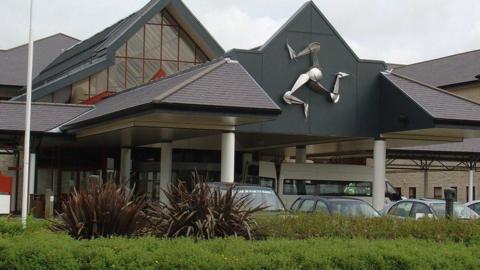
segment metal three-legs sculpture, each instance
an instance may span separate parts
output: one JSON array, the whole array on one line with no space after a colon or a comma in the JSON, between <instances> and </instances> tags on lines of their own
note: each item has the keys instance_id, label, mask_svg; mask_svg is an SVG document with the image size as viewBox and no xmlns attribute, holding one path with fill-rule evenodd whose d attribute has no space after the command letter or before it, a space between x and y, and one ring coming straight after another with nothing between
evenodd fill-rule
<instances>
[{"instance_id":1,"label":"metal three-legs sculpture","mask_svg":"<svg viewBox=\"0 0 480 270\"><path fill-rule=\"evenodd\" d=\"M320 44L317 42L312 42L304 49L297 53L296 53L287 42L287 46L291 60L295 60L310 53L312 65L307 72L299 76L291 90L286 92L283 97L284 101L288 104L296 104L303 105L305 117L308 117L309 104L298 98L293 95L299 88L306 84L312 89L318 92L330 94L329 95L333 103L337 103L340 99L340 95L339 91L340 87L340 79L347 77L349 74L343 72L339 72L334 75L336 75L333 90L330 91L319 82L324 77L320 68L318 57L320 50Z\"/></svg>"}]
</instances>

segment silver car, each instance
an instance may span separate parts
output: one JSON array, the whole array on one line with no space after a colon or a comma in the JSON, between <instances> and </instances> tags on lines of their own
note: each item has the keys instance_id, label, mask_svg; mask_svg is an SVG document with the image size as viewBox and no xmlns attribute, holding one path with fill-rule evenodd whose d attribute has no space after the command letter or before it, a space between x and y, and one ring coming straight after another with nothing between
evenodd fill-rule
<instances>
[{"instance_id":1,"label":"silver car","mask_svg":"<svg viewBox=\"0 0 480 270\"><path fill-rule=\"evenodd\" d=\"M412 218L416 219L423 218L445 218L445 209L446 203L444 200L430 199L406 199L389 204L385 208L380 211L380 214L384 216L391 216L401 218ZM453 214L455 218L464 219L476 219L480 217L479 215L469 208L462 204L458 203L454 203L454 212Z\"/></svg>"}]
</instances>

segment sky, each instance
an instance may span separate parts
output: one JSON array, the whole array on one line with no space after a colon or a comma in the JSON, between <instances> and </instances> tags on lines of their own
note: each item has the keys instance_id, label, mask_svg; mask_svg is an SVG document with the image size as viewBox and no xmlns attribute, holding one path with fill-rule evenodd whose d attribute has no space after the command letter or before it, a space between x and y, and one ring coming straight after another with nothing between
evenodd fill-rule
<instances>
[{"instance_id":1,"label":"sky","mask_svg":"<svg viewBox=\"0 0 480 270\"><path fill-rule=\"evenodd\" d=\"M407 64L471 50L480 49L480 0L346 0L314 0L315 3L360 58L382 60L392 63ZM184 0L184 2L221 45L226 50L233 48L251 48L262 44L307 0ZM37 39L61 32L79 39L85 39L141 8L149 0L83 0L79 1L51 0L34 0L34 38ZM7 49L27 42L28 34L28 10L29 0L0 0L0 49Z\"/></svg>"}]
</instances>

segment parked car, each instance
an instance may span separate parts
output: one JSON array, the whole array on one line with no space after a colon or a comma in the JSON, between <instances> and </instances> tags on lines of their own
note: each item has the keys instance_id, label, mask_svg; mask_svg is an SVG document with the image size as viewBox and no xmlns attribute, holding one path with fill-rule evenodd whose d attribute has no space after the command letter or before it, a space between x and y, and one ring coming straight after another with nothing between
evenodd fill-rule
<instances>
[{"instance_id":1,"label":"parked car","mask_svg":"<svg viewBox=\"0 0 480 270\"><path fill-rule=\"evenodd\" d=\"M413 218L417 219L422 218L445 218L445 209L446 203L444 200L428 199L407 199L396 202L390 204L380 211L380 214L384 216L392 216L400 218ZM476 219L480 217L479 215L469 208L462 204L458 203L454 203L454 217L461 219Z\"/></svg>"},{"instance_id":2,"label":"parked car","mask_svg":"<svg viewBox=\"0 0 480 270\"><path fill-rule=\"evenodd\" d=\"M335 215L357 216L372 217L376 217L380 216L378 212L368 203L360 199L344 197L311 196L302 196L295 200L290 209L291 211L296 212L319 213Z\"/></svg>"},{"instance_id":3,"label":"parked car","mask_svg":"<svg viewBox=\"0 0 480 270\"><path fill-rule=\"evenodd\" d=\"M476 213L480 215L480 200L474 200L476 201L469 202L464 205L468 207L471 209L476 212Z\"/></svg>"},{"instance_id":4,"label":"parked car","mask_svg":"<svg viewBox=\"0 0 480 270\"><path fill-rule=\"evenodd\" d=\"M286 211L283 203L273 189L268 187L264 187L256 185L235 183L231 184L227 183L215 182L211 182L207 184L213 189L220 189L220 191L225 191L229 188L233 186L233 190L237 193L238 199L248 195L249 207L253 208L259 206L263 206L268 207L263 211L276 212L281 212Z\"/></svg>"}]
</instances>

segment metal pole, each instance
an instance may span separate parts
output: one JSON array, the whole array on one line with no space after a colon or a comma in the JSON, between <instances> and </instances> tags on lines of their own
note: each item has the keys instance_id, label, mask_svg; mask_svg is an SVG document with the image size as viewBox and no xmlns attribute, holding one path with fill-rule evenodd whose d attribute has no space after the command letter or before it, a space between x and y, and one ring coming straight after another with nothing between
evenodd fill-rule
<instances>
[{"instance_id":1,"label":"metal pole","mask_svg":"<svg viewBox=\"0 0 480 270\"><path fill-rule=\"evenodd\" d=\"M29 174L30 145L30 135L31 113L31 98L32 88L33 66L33 41L32 36L33 28L32 30L33 7L33 0L30 0L29 21L29 31L28 54L27 88L26 93L26 106L25 125L24 148L23 180L22 201L22 210L21 219L23 228L26 228L27 224L27 216L28 210L27 208L29 191L28 193L29 181L28 182Z\"/></svg>"},{"instance_id":2,"label":"metal pole","mask_svg":"<svg viewBox=\"0 0 480 270\"><path fill-rule=\"evenodd\" d=\"M226 133L222 133L221 140L222 140L221 145L222 145L221 152L221 182L230 183L234 183L234 175L235 153L235 133L231 132Z\"/></svg>"}]
</instances>

